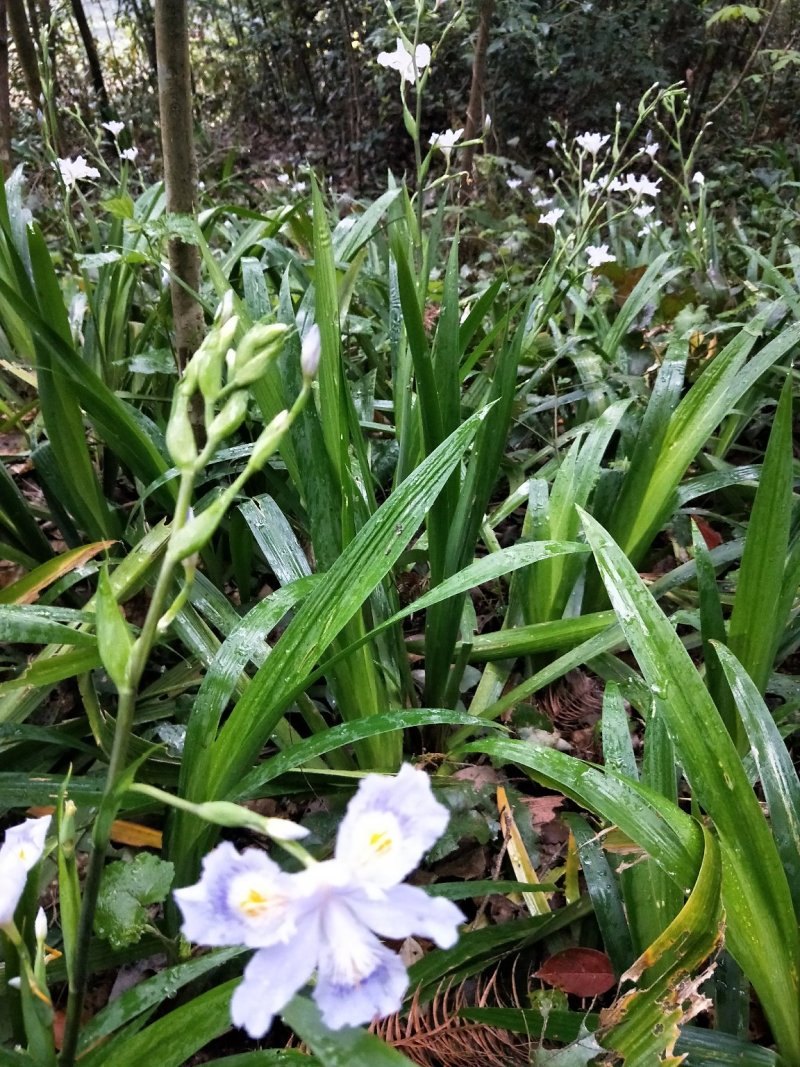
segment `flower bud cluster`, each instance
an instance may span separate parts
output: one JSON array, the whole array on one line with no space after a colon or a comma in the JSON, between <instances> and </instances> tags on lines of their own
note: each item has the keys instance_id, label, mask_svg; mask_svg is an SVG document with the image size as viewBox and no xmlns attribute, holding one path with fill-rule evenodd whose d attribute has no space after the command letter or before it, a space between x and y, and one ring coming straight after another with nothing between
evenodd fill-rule
<instances>
[{"instance_id":1,"label":"flower bud cluster","mask_svg":"<svg viewBox=\"0 0 800 1067\"><path fill-rule=\"evenodd\" d=\"M172 460L183 476L194 477L202 470L222 443L239 428L247 416L250 386L262 377L282 352L290 331L287 325L276 323L256 323L235 343L242 324L235 313L233 292L229 290L222 302L212 329L190 361L176 390L166 434L166 444ZM242 474L199 515L189 514L184 525L175 531L170 541L169 554L174 562L187 559L202 549L213 534L245 480L262 467L276 449L306 397L319 364L321 345L319 328L313 324L302 343L301 363L303 390L291 412L284 410L277 413L254 442L249 460ZM202 408L204 445L199 446L193 420L197 408Z\"/></svg>"},{"instance_id":2,"label":"flower bud cluster","mask_svg":"<svg viewBox=\"0 0 800 1067\"><path fill-rule=\"evenodd\" d=\"M257 323L245 332L239 343L235 345L235 337L240 328L240 321L233 309L233 295L230 291L221 304L215 324L189 363L177 388L166 434L167 449L178 470L198 470L203 467L215 449L239 427L246 416L249 398L248 387L262 377L281 352L289 332L287 325ZM202 396L205 439L203 451L199 450L191 415L193 399L198 392Z\"/></svg>"}]
</instances>

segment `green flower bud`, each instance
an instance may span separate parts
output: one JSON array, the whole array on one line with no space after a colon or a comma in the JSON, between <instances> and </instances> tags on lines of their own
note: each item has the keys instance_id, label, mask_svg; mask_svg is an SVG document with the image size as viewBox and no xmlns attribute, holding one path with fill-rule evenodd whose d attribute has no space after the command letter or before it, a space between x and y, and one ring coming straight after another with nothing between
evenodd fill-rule
<instances>
[{"instance_id":1,"label":"green flower bud","mask_svg":"<svg viewBox=\"0 0 800 1067\"><path fill-rule=\"evenodd\" d=\"M166 430L166 443L169 454L178 469L184 469L191 468L197 459L197 451L195 437L189 415L189 404L188 395L180 388L175 394L172 410Z\"/></svg>"},{"instance_id":2,"label":"green flower bud","mask_svg":"<svg viewBox=\"0 0 800 1067\"><path fill-rule=\"evenodd\" d=\"M269 365L273 362L276 354L273 349L266 349L252 357L244 366L240 366L233 374L232 383L238 387L246 387L261 378ZM235 356L233 362L235 368L238 361Z\"/></svg>"},{"instance_id":3,"label":"green flower bud","mask_svg":"<svg viewBox=\"0 0 800 1067\"><path fill-rule=\"evenodd\" d=\"M239 324L238 318L234 316L224 323L219 329L215 329L207 336L196 355L198 370L198 385L205 399L211 402L216 398L220 391L222 383L222 371L226 356Z\"/></svg>"},{"instance_id":4,"label":"green flower bud","mask_svg":"<svg viewBox=\"0 0 800 1067\"><path fill-rule=\"evenodd\" d=\"M178 389L186 395L189 396L193 394L197 388L198 370L197 356L203 346L201 346L188 362L178 383Z\"/></svg>"},{"instance_id":5,"label":"green flower bud","mask_svg":"<svg viewBox=\"0 0 800 1067\"><path fill-rule=\"evenodd\" d=\"M232 367L233 382L245 384L241 376L254 360L258 360L257 372L251 377L246 378L248 382L256 380L262 374L269 362L278 356L282 348L289 327L281 323L265 324L258 323L247 332L237 348Z\"/></svg>"},{"instance_id":6,"label":"green flower bud","mask_svg":"<svg viewBox=\"0 0 800 1067\"><path fill-rule=\"evenodd\" d=\"M246 391L242 390L232 394L207 428L208 440L215 443L228 437L242 422L247 412L248 402L248 395Z\"/></svg>"},{"instance_id":7,"label":"green flower bud","mask_svg":"<svg viewBox=\"0 0 800 1067\"><path fill-rule=\"evenodd\" d=\"M256 441L248 465L248 471L259 470L278 446L282 438L291 424L291 420L288 410L284 409L275 416Z\"/></svg>"},{"instance_id":8,"label":"green flower bud","mask_svg":"<svg viewBox=\"0 0 800 1067\"><path fill-rule=\"evenodd\" d=\"M415 119L405 103L403 105L403 118L406 129L413 141L418 138L418 127Z\"/></svg>"},{"instance_id":9,"label":"green flower bud","mask_svg":"<svg viewBox=\"0 0 800 1067\"><path fill-rule=\"evenodd\" d=\"M199 551L207 544L225 514L225 500L218 500L198 515L192 517L170 540L168 550L168 555L174 562L178 562Z\"/></svg>"},{"instance_id":10,"label":"green flower bud","mask_svg":"<svg viewBox=\"0 0 800 1067\"><path fill-rule=\"evenodd\" d=\"M249 809L231 802L223 801L212 801L196 805L197 815L214 824L229 827L238 827L251 829L279 840L297 840L308 835L308 831L290 820L263 816Z\"/></svg>"}]
</instances>

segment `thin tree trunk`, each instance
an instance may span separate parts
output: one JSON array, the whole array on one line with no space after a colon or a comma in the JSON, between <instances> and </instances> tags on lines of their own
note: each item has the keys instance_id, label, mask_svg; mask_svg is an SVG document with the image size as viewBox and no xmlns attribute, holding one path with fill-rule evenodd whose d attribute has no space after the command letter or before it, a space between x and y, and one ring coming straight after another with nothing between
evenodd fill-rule
<instances>
[{"instance_id":1,"label":"thin tree trunk","mask_svg":"<svg viewBox=\"0 0 800 1067\"><path fill-rule=\"evenodd\" d=\"M71 6L86 53L93 85L99 101L102 117L107 120L111 118L111 113L98 52L81 0L70 0Z\"/></svg>"},{"instance_id":2,"label":"thin tree trunk","mask_svg":"<svg viewBox=\"0 0 800 1067\"><path fill-rule=\"evenodd\" d=\"M24 0L7 0L8 29L16 47L17 55L34 109L38 111L41 107L42 86L40 77L36 50L29 26Z\"/></svg>"},{"instance_id":3,"label":"thin tree trunk","mask_svg":"<svg viewBox=\"0 0 800 1067\"><path fill-rule=\"evenodd\" d=\"M131 5L147 55L153 86L157 84L157 63L153 9L147 0L141 0L141 4L132 0Z\"/></svg>"},{"instance_id":4,"label":"thin tree trunk","mask_svg":"<svg viewBox=\"0 0 800 1067\"><path fill-rule=\"evenodd\" d=\"M464 132L464 140L468 141L476 138L482 129L484 120L484 103L486 83L486 64L490 33L490 26L496 0L479 0L478 23L472 72L472 78ZM470 176L473 170L474 146L468 146L461 157L461 164Z\"/></svg>"},{"instance_id":5,"label":"thin tree trunk","mask_svg":"<svg viewBox=\"0 0 800 1067\"><path fill-rule=\"evenodd\" d=\"M167 210L171 213L192 214L195 206L196 164L194 149L188 22L186 0L155 0L155 18L161 135ZM181 371L199 345L203 334L203 312L194 295L199 289L200 273L200 256L197 246L175 239L169 245L172 276L170 283L178 363Z\"/></svg>"},{"instance_id":6,"label":"thin tree trunk","mask_svg":"<svg viewBox=\"0 0 800 1067\"><path fill-rule=\"evenodd\" d=\"M7 17L6 0L0 0L0 177L5 178L10 174L11 166L11 119L9 89L9 61Z\"/></svg>"}]
</instances>

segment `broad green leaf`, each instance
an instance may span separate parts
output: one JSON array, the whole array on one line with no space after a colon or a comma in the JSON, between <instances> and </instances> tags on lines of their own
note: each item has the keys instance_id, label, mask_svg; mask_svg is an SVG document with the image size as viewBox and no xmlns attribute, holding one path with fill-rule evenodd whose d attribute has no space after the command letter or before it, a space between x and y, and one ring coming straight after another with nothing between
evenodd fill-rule
<instances>
[{"instance_id":1,"label":"broad green leaf","mask_svg":"<svg viewBox=\"0 0 800 1067\"><path fill-rule=\"evenodd\" d=\"M780 601L791 527L793 475L792 378L789 374L783 388L767 446L757 493L751 510L728 632L728 646L753 680L760 693L764 691L787 620L776 615L776 608Z\"/></svg>"},{"instance_id":2,"label":"broad green leaf","mask_svg":"<svg viewBox=\"0 0 800 1067\"><path fill-rule=\"evenodd\" d=\"M699 977L696 972L721 943L723 927L721 900L722 864L718 844L709 831L703 828L704 854L697 880L688 899L680 912L659 937L623 976L622 982L633 981L639 986L631 992L624 992L602 1017L603 1025L598 1035L601 1044L621 1056L624 1064L630 1067L659 1062L672 1051L679 1036L681 1022L695 1015L705 1002L698 987L706 975Z\"/></svg>"},{"instance_id":3,"label":"broad green leaf","mask_svg":"<svg viewBox=\"0 0 800 1067\"><path fill-rule=\"evenodd\" d=\"M97 642L103 665L119 692L128 686L127 672L133 641L126 621L123 617L112 591L107 569L103 567L100 571L95 606Z\"/></svg>"},{"instance_id":4,"label":"broad green leaf","mask_svg":"<svg viewBox=\"0 0 800 1067\"><path fill-rule=\"evenodd\" d=\"M120 948L134 943L139 940L149 920L147 906L164 901L171 886L174 872L174 865L147 852L139 852L131 862L118 861L107 866L104 871L94 919L94 928L97 935L109 941L113 947Z\"/></svg>"},{"instance_id":5,"label":"broad green leaf","mask_svg":"<svg viewBox=\"0 0 800 1067\"><path fill-rule=\"evenodd\" d=\"M645 306L649 303L658 304L657 293L682 272L682 267L666 267L673 254L670 250L663 253L651 262L627 298L606 335L602 340L602 346L607 359L614 362L618 359L617 350L626 334Z\"/></svg>"},{"instance_id":6,"label":"broad green leaf","mask_svg":"<svg viewBox=\"0 0 800 1067\"><path fill-rule=\"evenodd\" d=\"M75 629L47 616L47 609L39 609L22 605L0 605L0 643L8 645L18 643L77 645L97 646L96 638L88 632Z\"/></svg>"},{"instance_id":7,"label":"broad green leaf","mask_svg":"<svg viewBox=\"0 0 800 1067\"><path fill-rule=\"evenodd\" d=\"M728 4L719 9L706 19L706 28L718 23L723 23L731 21L746 21L752 23L759 23L764 17L764 11L752 5L742 4Z\"/></svg>"},{"instance_id":8,"label":"broad green leaf","mask_svg":"<svg viewBox=\"0 0 800 1067\"><path fill-rule=\"evenodd\" d=\"M800 917L800 782L790 754L770 712L753 680L730 650L720 643L713 644L744 725L768 808L775 841L793 897L796 914Z\"/></svg>"},{"instance_id":9,"label":"broad green leaf","mask_svg":"<svg viewBox=\"0 0 800 1067\"><path fill-rule=\"evenodd\" d=\"M425 890L429 895L454 900L463 900L495 894L512 894L530 892L554 891L558 887L553 883L539 882L535 883L527 883L514 880L471 880L454 882L437 882L426 886Z\"/></svg>"},{"instance_id":10,"label":"broad green leaf","mask_svg":"<svg viewBox=\"0 0 800 1067\"><path fill-rule=\"evenodd\" d=\"M165 998L174 997L180 989L246 951L240 947L213 950L195 959L169 967L150 978L140 982L110 1002L82 1028L79 1041L79 1053L112 1034L140 1014L163 1003Z\"/></svg>"},{"instance_id":11,"label":"broad green leaf","mask_svg":"<svg viewBox=\"0 0 800 1067\"><path fill-rule=\"evenodd\" d=\"M353 224L346 227L342 224L333 232L333 251L337 260L349 261L356 253L373 235L378 224L383 216L400 194L400 187L388 190L369 205L366 210L357 216L347 215L347 222Z\"/></svg>"},{"instance_id":12,"label":"broad green leaf","mask_svg":"<svg viewBox=\"0 0 800 1067\"><path fill-rule=\"evenodd\" d=\"M408 1067L411 1061L387 1045L378 1037L359 1028L346 1027L335 1031L328 1029L322 1021L319 1010L314 1002L304 997L294 997L281 1012L283 1019L312 1051L324 1067Z\"/></svg>"},{"instance_id":13,"label":"broad green leaf","mask_svg":"<svg viewBox=\"0 0 800 1067\"><path fill-rule=\"evenodd\" d=\"M589 894L603 939L603 943L618 978L634 960L633 945L623 902L616 877L603 851L601 841L586 820L576 814L565 814L564 819L575 837L579 856Z\"/></svg>"},{"instance_id":14,"label":"broad green leaf","mask_svg":"<svg viewBox=\"0 0 800 1067\"><path fill-rule=\"evenodd\" d=\"M8 471L4 462L0 462L0 522L7 532L6 539L14 541L17 549L23 549L32 556L34 560L48 560L53 554L52 547L42 532L28 503ZM3 596L0 602L7 602Z\"/></svg>"},{"instance_id":15,"label":"broad green leaf","mask_svg":"<svg viewBox=\"0 0 800 1067\"><path fill-rule=\"evenodd\" d=\"M485 724L464 712L447 709L399 709L386 713L371 715L361 720L337 725L287 748L266 760L242 778L231 794L232 799L242 801L259 795L260 790L269 782L274 781L293 769L302 767L314 758L369 737L400 730L436 725L460 725L468 723L485 728Z\"/></svg>"},{"instance_id":16,"label":"broad green leaf","mask_svg":"<svg viewBox=\"0 0 800 1067\"><path fill-rule=\"evenodd\" d=\"M230 1017L230 998L240 979L234 979L200 995L137 1032L128 1034L125 1030L105 1044L100 1044L80 1057L81 1067L139 1067L147 1063L158 1064L158 1067L183 1067L199 1049L229 1030L232 1025Z\"/></svg>"},{"instance_id":17,"label":"broad green leaf","mask_svg":"<svg viewBox=\"0 0 800 1067\"><path fill-rule=\"evenodd\" d=\"M39 1067L29 1054L21 1051L12 1050L0 1048L0 1067Z\"/></svg>"},{"instance_id":18,"label":"broad green leaf","mask_svg":"<svg viewBox=\"0 0 800 1067\"><path fill-rule=\"evenodd\" d=\"M608 629L615 621L614 612L604 611L566 619L559 619L527 626L517 626L494 632L476 635L473 639L470 655L470 662L483 662L507 659L565 648L570 648Z\"/></svg>"},{"instance_id":19,"label":"broad green leaf","mask_svg":"<svg viewBox=\"0 0 800 1067\"><path fill-rule=\"evenodd\" d=\"M16 678L0 684L0 721L10 721L12 716L7 714L4 697L15 690L48 685L70 678L99 666L101 662L96 642L92 642L91 647L82 647L66 652L60 651L61 646L49 646Z\"/></svg>"},{"instance_id":20,"label":"broad green leaf","mask_svg":"<svg viewBox=\"0 0 800 1067\"><path fill-rule=\"evenodd\" d=\"M796 346L800 337L800 324L786 325L777 336L748 361L748 357L767 321L768 311L743 328L714 359L679 403L671 418L657 455L649 459L649 473L643 484L638 484L634 467L628 474L609 525L610 532L616 535L619 545L635 564L639 561L656 533L675 505L674 494L679 482L697 453L714 430L749 388L772 366Z\"/></svg>"},{"instance_id":21,"label":"broad green leaf","mask_svg":"<svg viewBox=\"0 0 800 1067\"><path fill-rule=\"evenodd\" d=\"M796 1025L800 1006L800 944L791 896L772 835L729 735L682 642L621 550L591 517L582 512L586 534L618 618L647 683L651 687L696 800L705 809L719 833L724 868L723 897L728 919L729 949L756 988L784 1057L800 1060L800 1031Z\"/></svg>"},{"instance_id":22,"label":"broad green leaf","mask_svg":"<svg viewBox=\"0 0 800 1067\"><path fill-rule=\"evenodd\" d=\"M720 594L708 547L697 523L692 521L692 534L694 556L697 567L697 582L702 644L707 688L718 709L728 732L735 738L739 730L736 713L724 688L724 682L719 662L712 652L712 641L726 642L727 638Z\"/></svg>"}]
</instances>

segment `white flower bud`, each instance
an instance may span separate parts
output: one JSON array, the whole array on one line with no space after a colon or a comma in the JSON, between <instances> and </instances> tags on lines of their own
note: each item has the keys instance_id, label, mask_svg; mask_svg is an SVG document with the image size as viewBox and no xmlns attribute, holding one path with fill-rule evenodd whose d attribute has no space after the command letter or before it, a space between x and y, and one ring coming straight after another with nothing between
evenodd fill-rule
<instances>
[{"instance_id":1,"label":"white flower bud","mask_svg":"<svg viewBox=\"0 0 800 1067\"><path fill-rule=\"evenodd\" d=\"M38 943L43 943L47 935L48 926L44 910L40 906L35 919L34 926L35 936Z\"/></svg>"},{"instance_id":2,"label":"white flower bud","mask_svg":"<svg viewBox=\"0 0 800 1067\"><path fill-rule=\"evenodd\" d=\"M219 326L225 323L234 315L234 307L235 295L232 289L228 289L218 307L215 318Z\"/></svg>"},{"instance_id":3,"label":"white flower bud","mask_svg":"<svg viewBox=\"0 0 800 1067\"><path fill-rule=\"evenodd\" d=\"M266 823L265 827L267 834L275 840L285 840L289 841L298 840L307 837L310 831L289 819L271 817L266 819Z\"/></svg>"},{"instance_id":4,"label":"white flower bud","mask_svg":"<svg viewBox=\"0 0 800 1067\"><path fill-rule=\"evenodd\" d=\"M301 353L301 367L303 375L307 378L312 378L317 374L321 353L321 336L319 326L315 323L310 328L303 339Z\"/></svg>"}]
</instances>

